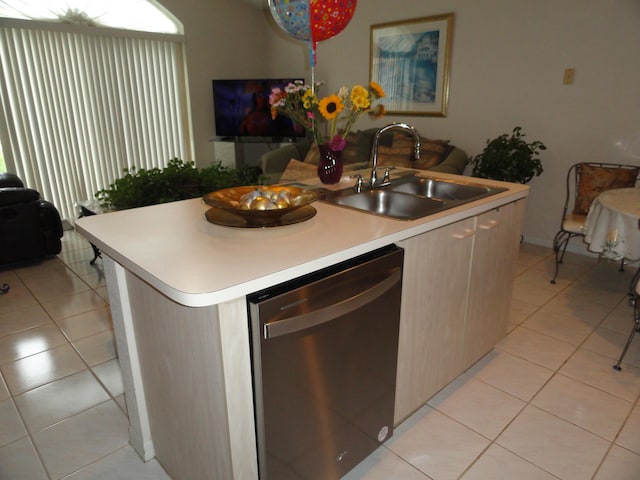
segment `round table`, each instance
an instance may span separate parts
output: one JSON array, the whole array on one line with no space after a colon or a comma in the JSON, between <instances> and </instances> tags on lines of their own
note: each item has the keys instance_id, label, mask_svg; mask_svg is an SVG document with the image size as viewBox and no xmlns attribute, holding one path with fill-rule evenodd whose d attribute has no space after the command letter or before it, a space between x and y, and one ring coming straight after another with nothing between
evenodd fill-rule
<instances>
[{"instance_id":1,"label":"round table","mask_svg":"<svg viewBox=\"0 0 640 480\"><path fill-rule=\"evenodd\" d=\"M585 224L585 240L589 245L589 250L600 254L604 257L619 260L623 259L636 260L640 259L640 188L625 188L606 191L598 195L591 205Z\"/></svg>"}]
</instances>

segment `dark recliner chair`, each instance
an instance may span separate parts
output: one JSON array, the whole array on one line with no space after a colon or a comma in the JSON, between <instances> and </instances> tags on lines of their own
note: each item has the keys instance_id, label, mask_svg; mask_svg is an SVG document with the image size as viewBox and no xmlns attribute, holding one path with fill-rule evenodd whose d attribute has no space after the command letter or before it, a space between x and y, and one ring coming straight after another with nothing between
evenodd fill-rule
<instances>
[{"instance_id":1,"label":"dark recliner chair","mask_svg":"<svg viewBox=\"0 0 640 480\"><path fill-rule=\"evenodd\" d=\"M0 173L0 265L38 259L60 253L63 230L59 213L55 206L41 198L38 191L25 187L19 177L10 173Z\"/></svg>"}]
</instances>

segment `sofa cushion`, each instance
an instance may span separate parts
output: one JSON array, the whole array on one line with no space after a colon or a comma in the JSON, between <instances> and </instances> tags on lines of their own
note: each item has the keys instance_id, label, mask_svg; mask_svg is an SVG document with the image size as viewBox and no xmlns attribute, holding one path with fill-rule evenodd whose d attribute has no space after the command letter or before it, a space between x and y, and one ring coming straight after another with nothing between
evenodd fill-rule
<instances>
[{"instance_id":1,"label":"sofa cushion","mask_svg":"<svg viewBox=\"0 0 640 480\"><path fill-rule=\"evenodd\" d=\"M435 172L440 172L460 175L464 175L465 168L469 161L467 154L459 148L450 145L451 149L450 153L448 153L442 162L433 167L429 168L430 171Z\"/></svg>"},{"instance_id":2,"label":"sofa cushion","mask_svg":"<svg viewBox=\"0 0 640 480\"><path fill-rule=\"evenodd\" d=\"M317 177L317 166L306 162L301 162L292 158L279 179L279 183L288 183L306 180ZM351 171L355 171L368 168L366 163L352 163L344 166L344 173L346 174Z\"/></svg>"},{"instance_id":3,"label":"sofa cushion","mask_svg":"<svg viewBox=\"0 0 640 480\"><path fill-rule=\"evenodd\" d=\"M291 159L287 165L279 180L279 183L295 182L310 178L314 178L317 174L317 166L311 163L299 161L295 159Z\"/></svg>"},{"instance_id":4,"label":"sofa cushion","mask_svg":"<svg viewBox=\"0 0 640 480\"><path fill-rule=\"evenodd\" d=\"M577 194L574 206L573 213L577 215L587 215L591 204L596 197L603 191L619 188L625 188L634 187L640 170L640 168L603 167L583 164L578 166L578 170L579 180L576 193Z\"/></svg>"},{"instance_id":5,"label":"sofa cushion","mask_svg":"<svg viewBox=\"0 0 640 480\"><path fill-rule=\"evenodd\" d=\"M393 136L393 141L391 146L378 145L378 166L394 166L421 169L428 169L440 163L446 157L453 147L449 145L449 140L432 140L421 136L420 160L413 160L415 139L409 135L397 131Z\"/></svg>"},{"instance_id":6,"label":"sofa cushion","mask_svg":"<svg viewBox=\"0 0 640 480\"><path fill-rule=\"evenodd\" d=\"M428 168L429 170L456 174L463 174L468 160L466 153L442 140L429 140L423 137L422 160L418 165L410 165L411 168ZM319 153L316 147L314 152L308 153L312 140L308 139L295 145L300 151L300 155L292 155L291 149L278 148L263 155L260 160L260 166L265 177L271 182L277 182L291 159L304 160L315 166L317 164ZM379 129L372 129L356 131L357 140L356 153L355 157L358 161L354 164L347 163L354 160L348 151L344 168L352 169L356 164L359 168L365 168L370 164L370 155L374 137ZM392 146L393 137L398 131L387 131L379 139L379 150ZM412 142L407 156L411 157L413 149ZM427 165L435 164L439 159L439 163L432 167ZM353 148L352 141L349 148Z\"/></svg>"},{"instance_id":7,"label":"sofa cushion","mask_svg":"<svg viewBox=\"0 0 640 480\"><path fill-rule=\"evenodd\" d=\"M303 160L304 163L311 165L318 165L319 161L319 150L317 144L318 143L313 143L310 147L304 159Z\"/></svg>"},{"instance_id":8,"label":"sofa cushion","mask_svg":"<svg viewBox=\"0 0 640 480\"><path fill-rule=\"evenodd\" d=\"M374 139L378 129L369 129L365 130L361 130L357 132L358 138L358 162L364 162L369 163L371 159L371 152L373 145ZM393 143L393 138L394 132L385 132L379 137L378 144L379 147L391 147Z\"/></svg>"}]
</instances>

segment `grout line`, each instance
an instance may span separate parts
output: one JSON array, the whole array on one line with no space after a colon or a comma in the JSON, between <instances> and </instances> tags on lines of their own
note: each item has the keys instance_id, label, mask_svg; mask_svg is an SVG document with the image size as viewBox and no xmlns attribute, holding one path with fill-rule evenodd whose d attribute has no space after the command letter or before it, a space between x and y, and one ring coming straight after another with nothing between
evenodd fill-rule
<instances>
[{"instance_id":1,"label":"grout line","mask_svg":"<svg viewBox=\"0 0 640 480\"><path fill-rule=\"evenodd\" d=\"M576 345L572 353L554 370L552 374L529 399L525 404L501 430L493 439L487 438L491 442L487 446L473 461L464 471L459 478L461 478L478 462L491 446L496 445L508 451L514 455L539 469L544 471L557 478L559 477L526 459L497 442L500 437L508 428L521 414L528 407L536 408L563 421L581 429L582 430L598 437L609 443L608 447L592 476L593 479L606 459L620 433L624 427L635 407L635 403L632 403L625 399L620 399L631 404L631 407L627 415L621 424L617 433L612 440L607 439L598 434L533 404L531 403L538 395L555 377L559 375L584 384L592 388L602 391L602 389L585 383L562 374L560 370L578 351L584 344L597 330L597 329L605 320L619 305L619 302L606 314L583 340L583 341ZM526 328L523 323L559 295L563 291L578 280L577 278L571 281L561 290L546 301L518 324L512 331L519 327ZM486 438L485 436L459 421L454 418L450 417L436 407L431 407L439 412L459 424ZM518 276L523 275L545 260L544 259L539 262L533 263L527 268L522 270ZM485 382L480 379L475 379L498 390L513 397L509 392L504 392L503 390ZM539 366L541 366L525 358L517 356L510 352L503 352ZM556 340L561 340L546 334L532 330L537 333L547 336ZM637 402L640 395L639 393L635 401ZM583 276L589 272L584 272ZM518 397L514 397L521 401Z\"/></svg>"},{"instance_id":2,"label":"grout line","mask_svg":"<svg viewBox=\"0 0 640 480\"><path fill-rule=\"evenodd\" d=\"M44 307L43 303L37 298L32 290L28 287L20 273L16 271L15 274L24 287L34 299L37 304L44 312L51 322L64 338L66 343L32 354L35 355L61 347L69 345L79 358L89 372L98 383L107 395L108 399L104 401L62 419L35 432L31 432L27 426L23 415L15 401L15 397L62 379L67 378L83 371L74 372L28 390L17 395L14 395L7 385L7 390L13 405L21 421L27 435L14 441L18 441L27 438L31 444L43 469L49 480L53 480L51 474L47 468L41 453L33 437L33 435L41 431L48 429L84 412L110 401L113 401L118 409L128 418L128 414L109 390L83 356L65 332ZM55 258L72 274L78 278L89 287L89 290L100 296L94 288L86 282L74 271L65 262L61 257ZM97 459L82 467L81 469L99 460ZM7 384L1 371L0 371L3 381ZM35 327L31 327L20 331L26 331ZM79 315L88 312L82 312L76 315ZM102 365L105 361L95 366ZM103 458L112 453L110 453L100 458ZM27 358L33 355L30 355L22 358Z\"/></svg>"},{"instance_id":3,"label":"grout line","mask_svg":"<svg viewBox=\"0 0 640 480\"><path fill-rule=\"evenodd\" d=\"M4 382L10 397L10 399L27 435L16 439L0 448L4 448L8 445L21 441L26 438L30 443L43 470L48 479L52 480L51 475L45 464L44 460L33 438L32 434L26 424L24 417L15 400L15 398L8 386L1 371L0 372L0 377Z\"/></svg>"},{"instance_id":4,"label":"grout line","mask_svg":"<svg viewBox=\"0 0 640 480\"><path fill-rule=\"evenodd\" d=\"M613 440L605 439L599 435L571 422L541 408L536 406L531 403L544 388L548 385L550 381L558 375L567 377L596 389L603 391L602 389L565 375L560 373L560 369L564 367L567 363L584 345L587 340L593 336L604 322L621 303L618 303L599 321L591 331L579 344L574 346L573 352L555 369L550 369L545 366L540 366L554 373L531 395L527 401L520 398L516 397L508 392L505 392L501 389L474 377L468 377L479 381L513 397L525 403L522 407L504 427L499 432L494 439L490 439L457 420L448 416L437 408L431 407L428 402L423 405L437 411L441 414L489 440L489 444L473 460L466 468L460 477L465 475L484 455L491 446L496 445L500 448L504 449L531 465L541 470L546 472L555 478L559 478L540 466L535 464L523 457L501 445L496 441L503 433L522 413L524 409L530 406L539 409L544 412L581 429L606 441L610 442L607 450L597 467L592 476L594 478L603 465L620 434L622 430L626 425L635 408L640 408L639 402L640 400L640 391L636 397L635 402L631 404L631 408L621 425ZM55 320L45 311L46 314L62 334L68 343L80 358L83 363L91 373L108 395L109 399L99 404L101 404L110 400L115 401L117 406L122 410L126 417L128 417L127 413L120 405L116 399L94 371L93 368L99 365L103 365L105 361L93 367L90 366ZM534 305L535 309L521 320L514 329L510 330L507 335L519 327L526 328L523 323L533 315L538 312L546 305L567 289L577 281L590 273L595 267L594 265L591 269L587 269L578 277L573 279L541 305ZM52 479L37 448L31 434L27 428L21 413L17 407L14 397L12 393L7 387L10 397L15 407L28 434L29 439L49 479ZM548 258L553 256L550 254L545 256L540 256L539 260L526 265L519 264L518 266L516 278L521 276L539 266L544 262L548 261ZM426 480L432 478L423 472L404 458L388 448L383 444L382 446L395 457L406 463L422 475ZM101 460L112 453L111 452L98 459L91 462L75 471L77 472ZM59 257L64 266L83 281L80 275L73 270ZM515 356L533 364L539 365L525 358L518 356L510 352L503 352L506 354ZM558 340L564 341L555 337L536 331L536 333ZM89 285L91 291L99 295L97 292L98 287L94 288ZM624 448L637 455L638 453L618 445L620 448ZM586 350L591 354L602 355L592 351ZM36 299L38 305L43 308L41 303ZM54 424L54 425L65 420L64 419ZM626 301L626 297L620 301ZM116 451L125 447L119 447ZM621 399L627 402L629 400ZM536 254L527 254L530 255L538 255ZM48 425L46 428L52 427ZM116 354L116 359L119 357ZM60 378L66 378L67 376ZM79 414L77 413L71 416ZM29 290L31 294L33 293Z\"/></svg>"}]
</instances>

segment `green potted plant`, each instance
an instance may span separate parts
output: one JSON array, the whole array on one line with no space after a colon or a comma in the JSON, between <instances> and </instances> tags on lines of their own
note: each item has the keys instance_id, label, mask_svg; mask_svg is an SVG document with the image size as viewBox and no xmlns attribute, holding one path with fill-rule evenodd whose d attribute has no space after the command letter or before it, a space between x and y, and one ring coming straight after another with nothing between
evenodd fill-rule
<instances>
[{"instance_id":1,"label":"green potted plant","mask_svg":"<svg viewBox=\"0 0 640 480\"><path fill-rule=\"evenodd\" d=\"M528 143L524 140L525 134L521 133L522 128L518 126L514 128L511 135L503 134L492 140L488 140L486 145L482 152L469 161L473 167L472 176L524 184L530 181L534 176L538 176L544 171L538 155L540 150L546 150L546 146L540 141L535 141Z\"/></svg>"},{"instance_id":2,"label":"green potted plant","mask_svg":"<svg viewBox=\"0 0 640 480\"><path fill-rule=\"evenodd\" d=\"M194 162L190 161L185 162L177 158L170 160L165 168L139 169L132 167L124 170L122 177L115 180L108 188L98 191L95 196L103 209L108 210L121 210L192 198L197 197L216 190L237 186L254 184L260 181L261 171L256 167L246 167L239 169L235 169L223 166L219 162L200 169L196 168Z\"/></svg>"}]
</instances>

